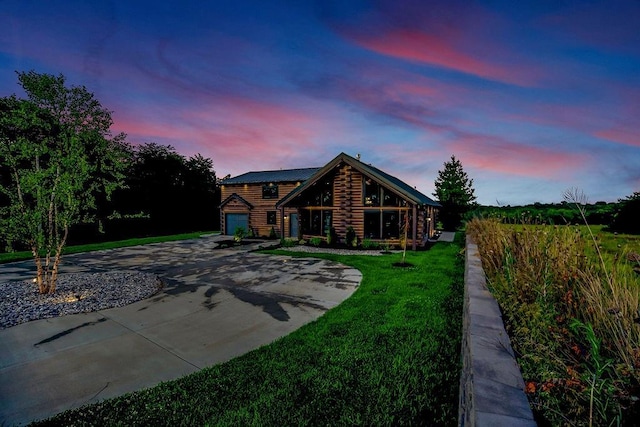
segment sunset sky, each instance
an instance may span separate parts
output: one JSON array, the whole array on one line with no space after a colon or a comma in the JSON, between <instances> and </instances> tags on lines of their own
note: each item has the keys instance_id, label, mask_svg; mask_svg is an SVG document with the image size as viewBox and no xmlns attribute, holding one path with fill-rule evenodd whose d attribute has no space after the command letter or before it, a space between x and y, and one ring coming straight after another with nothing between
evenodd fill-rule
<instances>
[{"instance_id":1,"label":"sunset sky","mask_svg":"<svg viewBox=\"0 0 640 427\"><path fill-rule=\"evenodd\" d=\"M21 95L15 70L65 74L68 84L86 86L114 115L114 132L125 132L132 144L151 142L174 146L185 157L198 153L212 159L218 178L248 171L322 166L341 152L356 156L431 195L437 172L453 153L472 177L479 203L495 205L561 201L564 189L581 188L591 201L615 201L640 190L640 1L453 1L403 0L179 1L63 1L0 0L0 96Z\"/></svg>"}]
</instances>

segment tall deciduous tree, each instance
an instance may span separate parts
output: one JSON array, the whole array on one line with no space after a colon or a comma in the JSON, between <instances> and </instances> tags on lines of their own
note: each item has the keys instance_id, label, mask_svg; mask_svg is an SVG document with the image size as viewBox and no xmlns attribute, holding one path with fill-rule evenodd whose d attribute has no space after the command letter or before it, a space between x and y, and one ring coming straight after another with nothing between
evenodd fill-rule
<instances>
[{"instance_id":1,"label":"tall deciduous tree","mask_svg":"<svg viewBox=\"0 0 640 427\"><path fill-rule=\"evenodd\" d=\"M97 197L109 197L112 191L120 186L124 177L121 159L125 142L123 133L112 138L110 130L112 124L111 113L84 87L65 87L65 77L31 72L18 73L18 80L29 98L25 100L13 96L0 99L0 170L5 174L0 181L6 204L0 209L0 218L7 238L14 242L24 242L32 252L37 270L37 285L41 293L54 293L59 265L70 227L76 223L90 219L95 212Z\"/></svg>"},{"instance_id":2,"label":"tall deciduous tree","mask_svg":"<svg viewBox=\"0 0 640 427\"><path fill-rule=\"evenodd\" d=\"M211 230L219 224L219 213L217 209L219 202L215 173L212 160L204 157L200 154L187 158L177 152L174 147L151 143L147 143L134 147L133 158L126 181L127 188L117 192L114 196L116 210L126 216L142 215L147 218L138 222L144 225L138 228L146 233L155 234L200 230Z\"/></svg>"},{"instance_id":3,"label":"tall deciduous tree","mask_svg":"<svg viewBox=\"0 0 640 427\"><path fill-rule=\"evenodd\" d=\"M473 179L470 179L464 170L461 162L452 155L450 160L444 163L444 169L437 172L438 176L435 182L435 191L433 194L442 206L439 217L442 222L444 227L448 229L455 229L460 225L464 214L474 207L476 198L474 194L473 183Z\"/></svg>"}]
</instances>

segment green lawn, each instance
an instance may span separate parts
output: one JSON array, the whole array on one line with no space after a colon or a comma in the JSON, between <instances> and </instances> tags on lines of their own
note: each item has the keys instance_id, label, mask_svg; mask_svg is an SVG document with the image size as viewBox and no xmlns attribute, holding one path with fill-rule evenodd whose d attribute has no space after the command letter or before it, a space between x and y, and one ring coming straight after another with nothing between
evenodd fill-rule
<instances>
[{"instance_id":1,"label":"green lawn","mask_svg":"<svg viewBox=\"0 0 640 427\"><path fill-rule=\"evenodd\" d=\"M89 244L64 247L63 254L70 254L95 251L101 250L140 245L163 242L191 239L197 238L204 234L213 233L211 232L193 232L180 234L128 239L124 240ZM0 253L0 264L17 261L32 259L32 253L27 251L18 252Z\"/></svg>"},{"instance_id":2,"label":"green lawn","mask_svg":"<svg viewBox=\"0 0 640 427\"><path fill-rule=\"evenodd\" d=\"M391 264L400 260L400 255L360 256L316 255L355 267L363 273L362 285L350 298L315 321L269 345L227 362L153 388L63 413L43 423L48 425L89 424L120 425L379 425L413 424L456 425L457 418L464 260L460 254L462 241L439 243L427 252L407 253L407 261L416 266L410 269L394 268Z\"/></svg>"}]
</instances>

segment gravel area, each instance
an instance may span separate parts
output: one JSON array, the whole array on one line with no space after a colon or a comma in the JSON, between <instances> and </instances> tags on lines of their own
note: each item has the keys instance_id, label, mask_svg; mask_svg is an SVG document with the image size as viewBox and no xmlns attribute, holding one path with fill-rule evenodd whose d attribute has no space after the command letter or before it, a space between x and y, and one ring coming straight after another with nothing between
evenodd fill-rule
<instances>
[{"instance_id":1,"label":"gravel area","mask_svg":"<svg viewBox=\"0 0 640 427\"><path fill-rule=\"evenodd\" d=\"M116 307L121 307L149 297L155 294L162 288L162 284L157 276L149 273L135 272L105 272L103 273L83 273L63 274L58 277L55 294L49 295L42 295L38 293L37 287L33 282L27 281L8 282L0 284L0 329L4 329L24 322L79 313L96 311Z\"/></svg>"}]
</instances>

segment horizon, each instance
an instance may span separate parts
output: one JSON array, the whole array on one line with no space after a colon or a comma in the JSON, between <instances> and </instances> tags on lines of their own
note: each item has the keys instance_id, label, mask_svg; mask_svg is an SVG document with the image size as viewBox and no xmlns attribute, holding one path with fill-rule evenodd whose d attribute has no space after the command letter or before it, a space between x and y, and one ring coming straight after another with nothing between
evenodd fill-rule
<instances>
[{"instance_id":1,"label":"horizon","mask_svg":"<svg viewBox=\"0 0 640 427\"><path fill-rule=\"evenodd\" d=\"M132 3L113 0L55 5L48 2L8 0L0 14L0 96L22 95L15 70L64 75L69 86L84 85L112 113L114 133L125 132L131 144L155 143L169 145L187 157L200 153L213 161L217 177L236 176L249 171L319 167L343 151L390 174L431 197L438 172L452 155L461 161L481 205L521 206L536 203L559 203L568 188L580 188L591 202L618 202L640 189L640 2L630 0L577 3L433 1L427 5L419 0L364 2L218 2Z\"/></svg>"}]
</instances>

